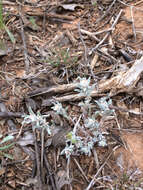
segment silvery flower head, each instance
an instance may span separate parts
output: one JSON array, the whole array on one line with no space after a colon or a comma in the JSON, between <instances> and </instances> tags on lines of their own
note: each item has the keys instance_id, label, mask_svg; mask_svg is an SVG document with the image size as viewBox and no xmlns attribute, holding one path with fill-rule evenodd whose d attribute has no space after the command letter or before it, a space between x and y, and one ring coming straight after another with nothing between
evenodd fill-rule
<instances>
[{"instance_id":1,"label":"silvery flower head","mask_svg":"<svg viewBox=\"0 0 143 190\"><path fill-rule=\"evenodd\" d=\"M93 141L90 141L86 143L84 145L84 142L82 147L80 147L80 151L85 154L89 156L91 155L91 150L93 149L94 143Z\"/></svg>"},{"instance_id":2,"label":"silvery flower head","mask_svg":"<svg viewBox=\"0 0 143 190\"><path fill-rule=\"evenodd\" d=\"M77 86L79 88L74 90L78 92L79 92L82 97L82 95L86 96L90 96L91 94L91 93L95 87L95 85L90 86L90 78L86 79L87 78L81 78L79 77L80 82L79 82Z\"/></svg>"},{"instance_id":3,"label":"silvery flower head","mask_svg":"<svg viewBox=\"0 0 143 190\"><path fill-rule=\"evenodd\" d=\"M112 99L109 99L107 102L107 98L109 97L104 97L102 98L101 98L97 101L95 101L99 107L101 111L100 110L101 115L110 116L108 115L114 114L114 109L110 109L110 107L108 106L112 105Z\"/></svg>"},{"instance_id":4,"label":"silvery flower head","mask_svg":"<svg viewBox=\"0 0 143 190\"><path fill-rule=\"evenodd\" d=\"M102 140L98 142L98 145L103 147L107 146L106 140L104 139L102 139Z\"/></svg>"},{"instance_id":5,"label":"silvery flower head","mask_svg":"<svg viewBox=\"0 0 143 190\"><path fill-rule=\"evenodd\" d=\"M67 159L68 158L72 155L72 154L74 150L74 145L70 144L70 145L67 143L65 148L61 151L61 155L65 154Z\"/></svg>"},{"instance_id":6,"label":"silvery flower head","mask_svg":"<svg viewBox=\"0 0 143 190\"><path fill-rule=\"evenodd\" d=\"M101 134L103 133L99 134L98 139L98 145L103 147L107 145L105 137Z\"/></svg>"},{"instance_id":7,"label":"silvery flower head","mask_svg":"<svg viewBox=\"0 0 143 190\"><path fill-rule=\"evenodd\" d=\"M85 127L91 129L91 130L95 128L98 128L99 126L99 124L97 120L96 121L94 117L90 117L86 119L85 122Z\"/></svg>"},{"instance_id":8,"label":"silvery flower head","mask_svg":"<svg viewBox=\"0 0 143 190\"><path fill-rule=\"evenodd\" d=\"M65 117L66 118L68 118L68 116L66 112L66 109L63 108L61 103L59 102L53 102L54 106L51 108L59 115L61 115Z\"/></svg>"},{"instance_id":9,"label":"silvery flower head","mask_svg":"<svg viewBox=\"0 0 143 190\"><path fill-rule=\"evenodd\" d=\"M38 110L37 115L35 114L31 108L31 107L28 108L29 114L30 115L26 115L22 116L24 117L23 123L22 121L22 125L27 124L31 124L34 131L35 128L45 128L47 130L48 134L51 134L50 127L48 124L48 122L46 122L46 117L49 115L41 115L39 111Z\"/></svg>"},{"instance_id":10,"label":"silvery flower head","mask_svg":"<svg viewBox=\"0 0 143 190\"><path fill-rule=\"evenodd\" d=\"M36 115L31 108L31 107L28 108L29 114L30 115L25 115L27 114L23 115L24 119L22 123L22 125L27 124L29 124L36 121L37 120L37 116Z\"/></svg>"}]
</instances>

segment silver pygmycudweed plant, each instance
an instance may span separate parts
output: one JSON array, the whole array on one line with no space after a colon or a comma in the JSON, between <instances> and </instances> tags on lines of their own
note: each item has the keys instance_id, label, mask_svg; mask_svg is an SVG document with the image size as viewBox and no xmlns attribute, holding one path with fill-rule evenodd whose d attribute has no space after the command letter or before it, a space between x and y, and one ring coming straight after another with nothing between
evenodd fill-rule
<instances>
[{"instance_id":1,"label":"silver pygmycudweed plant","mask_svg":"<svg viewBox=\"0 0 143 190\"><path fill-rule=\"evenodd\" d=\"M84 123L86 128L90 129L88 130L98 129L99 127L99 123L95 118L93 115L92 117L88 117L85 121Z\"/></svg>"},{"instance_id":2,"label":"silver pygmycudweed plant","mask_svg":"<svg viewBox=\"0 0 143 190\"><path fill-rule=\"evenodd\" d=\"M39 111L38 110L37 115L35 114L31 108L31 107L28 108L29 114L30 115L26 115L22 116L24 117L23 123L22 121L22 125L29 124L31 124L34 131L36 128L42 128L46 129L49 135L51 135L50 125L49 124L46 120L46 117L48 117L48 115L41 115Z\"/></svg>"},{"instance_id":3,"label":"silver pygmycudweed plant","mask_svg":"<svg viewBox=\"0 0 143 190\"><path fill-rule=\"evenodd\" d=\"M77 88L79 88L74 90L80 93L78 94L82 96L90 97L92 92L95 87L95 85L92 85L91 87L90 82L90 78L86 79L87 78L82 78L78 77L79 81L81 81L77 84Z\"/></svg>"},{"instance_id":4,"label":"silver pygmycudweed plant","mask_svg":"<svg viewBox=\"0 0 143 190\"><path fill-rule=\"evenodd\" d=\"M75 91L79 92L79 96L85 96L85 101L78 104L82 109L82 115L84 119L82 126L77 122L74 127L72 131L69 132L66 136L66 145L64 149L62 150L61 154L65 154L67 159L69 159L71 155L76 154L83 154L83 153L89 156L91 155L91 152L95 144L95 143L103 147L107 145L106 140L100 128L100 123L99 118L97 121L99 114L101 118L104 117L111 115L114 115L114 110L109 108L111 104L112 106L112 100L107 97L100 98L100 99L95 101L98 106L97 110L91 114L92 107L91 100L91 94L95 87L95 85L90 85L90 77L89 79L83 78L79 78L79 82L77 86L78 89L75 89ZM48 115L41 115L40 112L34 113L30 107L29 108L29 115L23 115L24 119L22 124L31 124L33 128L33 129L38 128L43 128L47 129L48 134L51 135L51 131L49 123L46 121L46 117L48 117ZM53 107L51 107L55 112L57 114L62 116L68 120L71 121L71 117L67 114L67 108L63 108L62 104L59 102L53 102ZM85 118L85 114L86 112L86 116Z\"/></svg>"},{"instance_id":5,"label":"silver pygmycudweed plant","mask_svg":"<svg viewBox=\"0 0 143 190\"><path fill-rule=\"evenodd\" d=\"M75 149L75 144L77 144L80 137L76 136L75 132L76 133L75 128L74 127L74 130L68 133L66 137L66 145L64 149L62 150L61 155L65 154L66 156L66 158L70 158L70 157L73 153Z\"/></svg>"},{"instance_id":6,"label":"silver pygmycudweed plant","mask_svg":"<svg viewBox=\"0 0 143 190\"><path fill-rule=\"evenodd\" d=\"M102 116L107 116L114 115L115 110L114 109L110 109L110 107L108 106L112 105L112 99L109 99L107 102L108 97L104 97L102 98L101 98L97 101L95 101L97 104L100 110L101 111L96 111L95 114L97 114L98 116L98 114Z\"/></svg>"},{"instance_id":7,"label":"silver pygmycudweed plant","mask_svg":"<svg viewBox=\"0 0 143 190\"><path fill-rule=\"evenodd\" d=\"M58 115L62 115L64 117L68 119L68 116L66 110L68 109L63 108L62 104L58 102L53 102L54 106L52 107L51 107Z\"/></svg>"},{"instance_id":8,"label":"silver pygmycudweed plant","mask_svg":"<svg viewBox=\"0 0 143 190\"><path fill-rule=\"evenodd\" d=\"M61 155L64 155L62 154L66 155L66 158L69 159L72 154L73 154L75 146L72 144L69 145L67 142L65 148L61 151Z\"/></svg>"},{"instance_id":9,"label":"silver pygmycudweed plant","mask_svg":"<svg viewBox=\"0 0 143 190\"><path fill-rule=\"evenodd\" d=\"M95 115L91 115L91 102L90 104L91 98L91 94L93 90L95 87L94 85L90 86L90 77L89 79L83 78L79 78L80 81L78 85L77 84L78 89L74 90L80 93L79 94L79 95L83 95L86 97L84 102L79 103L78 105L82 108L84 108L81 110L85 110L86 113L87 109L89 113L88 114L89 117L86 119L85 118L83 130L86 130L83 132L87 134L87 135L82 137L77 135L78 127L75 132L74 128L67 136L66 145L66 146L62 152L60 153L62 154L66 154L67 159L68 158L75 152L79 153L83 153L90 156L91 155L91 151L96 142L98 145L103 147L106 146L107 146L106 140L100 129L100 124L98 120L97 119L98 116L104 117L112 115L114 115L114 110L109 107L111 104L112 106L112 100L107 97L100 98L100 99L95 101L99 108L94 114ZM89 130L91 135L89 135L86 131L87 128Z\"/></svg>"},{"instance_id":10,"label":"silver pygmycudweed plant","mask_svg":"<svg viewBox=\"0 0 143 190\"><path fill-rule=\"evenodd\" d=\"M94 141L91 136L87 135L86 137L82 137L77 135L72 131L67 134L66 147L62 150L61 155L65 154L67 159L68 158L73 154L76 153L74 154L79 154L83 153L89 156L91 155L91 150L92 150L94 145Z\"/></svg>"}]
</instances>

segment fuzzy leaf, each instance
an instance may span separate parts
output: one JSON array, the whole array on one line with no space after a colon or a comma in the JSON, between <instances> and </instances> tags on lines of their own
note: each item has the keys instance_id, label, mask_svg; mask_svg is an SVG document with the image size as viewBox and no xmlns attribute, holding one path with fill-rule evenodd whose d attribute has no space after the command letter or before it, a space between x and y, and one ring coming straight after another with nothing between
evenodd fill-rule
<instances>
[{"instance_id":1,"label":"fuzzy leaf","mask_svg":"<svg viewBox=\"0 0 143 190\"><path fill-rule=\"evenodd\" d=\"M14 139L15 138L11 135L9 135L5 137L0 143L1 144L2 144L9 141Z\"/></svg>"},{"instance_id":2,"label":"fuzzy leaf","mask_svg":"<svg viewBox=\"0 0 143 190\"><path fill-rule=\"evenodd\" d=\"M5 29L12 43L15 44L16 41L13 34L11 33L7 26L4 25L4 29Z\"/></svg>"},{"instance_id":3,"label":"fuzzy leaf","mask_svg":"<svg viewBox=\"0 0 143 190\"><path fill-rule=\"evenodd\" d=\"M13 156L9 154L5 153L2 154L5 156L5 157L10 159L13 160Z\"/></svg>"},{"instance_id":4,"label":"fuzzy leaf","mask_svg":"<svg viewBox=\"0 0 143 190\"><path fill-rule=\"evenodd\" d=\"M14 145L14 143L11 143L11 144L3 146L4 147L0 147L0 151L6 150L7 149Z\"/></svg>"}]
</instances>

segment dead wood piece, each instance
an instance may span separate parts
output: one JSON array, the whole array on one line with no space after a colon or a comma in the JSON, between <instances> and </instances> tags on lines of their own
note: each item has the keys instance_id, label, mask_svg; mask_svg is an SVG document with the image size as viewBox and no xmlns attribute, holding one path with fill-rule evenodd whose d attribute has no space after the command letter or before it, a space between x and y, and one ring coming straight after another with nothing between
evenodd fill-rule
<instances>
[{"instance_id":1,"label":"dead wood piece","mask_svg":"<svg viewBox=\"0 0 143 190\"><path fill-rule=\"evenodd\" d=\"M87 65L89 65L89 64L87 56L87 48L82 35L81 32L80 23L78 23L78 28L79 36L84 48L84 60Z\"/></svg>"},{"instance_id":2,"label":"dead wood piece","mask_svg":"<svg viewBox=\"0 0 143 190\"><path fill-rule=\"evenodd\" d=\"M96 174L95 174L93 178L85 190L90 190L94 185L97 177L104 167L106 163L109 159L113 153L113 150L108 156L105 161L98 170Z\"/></svg>"},{"instance_id":3,"label":"dead wood piece","mask_svg":"<svg viewBox=\"0 0 143 190\"><path fill-rule=\"evenodd\" d=\"M19 118L23 115L21 113L17 113L9 112L0 112L0 117L5 118L17 117Z\"/></svg>"},{"instance_id":4,"label":"dead wood piece","mask_svg":"<svg viewBox=\"0 0 143 190\"><path fill-rule=\"evenodd\" d=\"M93 33L93 35L98 35L103 33L108 32L112 30L112 28L110 28L96 32Z\"/></svg>"},{"instance_id":5,"label":"dead wood piece","mask_svg":"<svg viewBox=\"0 0 143 190\"><path fill-rule=\"evenodd\" d=\"M93 70L95 66L99 66L98 63L99 56L96 52L92 60L90 65L92 70Z\"/></svg>"},{"instance_id":6,"label":"dead wood piece","mask_svg":"<svg viewBox=\"0 0 143 190\"><path fill-rule=\"evenodd\" d=\"M75 46L77 45L77 41L74 37L71 31L67 30L66 29L66 34L69 39L74 47Z\"/></svg>"},{"instance_id":7,"label":"dead wood piece","mask_svg":"<svg viewBox=\"0 0 143 190\"><path fill-rule=\"evenodd\" d=\"M72 91L77 87L77 83L74 84L74 83L70 84L67 84L63 85L55 86L48 88L39 88L39 89L32 92L27 95L30 97L32 97L45 94L48 95L56 94L60 93L64 93Z\"/></svg>"},{"instance_id":8,"label":"dead wood piece","mask_svg":"<svg viewBox=\"0 0 143 190\"><path fill-rule=\"evenodd\" d=\"M85 98L85 96L82 96L78 94L71 94L73 95L69 95L60 97L54 97L50 99L44 100L42 102L42 106L45 106L43 107L47 106L51 106L53 101L64 102L74 101L72 102L77 101L79 101ZM106 94L102 94L98 93L98 91L97 90L93 90L92 94L91 92L91 97L99 97L106 96Z\"/></svg>"},{"instance_id":9,"label":"dead wood piece","mask_svg":"<svg viewBox=\"0 0 143 190\"><path fill-rule=\"evenodd\" d=\"M99 91L103 92L103 89L110 90L110 95L114 95L121 92L132 92L133 89L138 81L139 81L141 72L143 71L143 57L140 58L140 59L136 61L130 69L126 72L120 72L119 75L116 76L112 78L107 80L103 83L103 80L99 85Z\"/></svg>"},{"instance_id":10,"label":"dead wood piece","mask_svg":"<svg viewBox=\"0 0 143 190\"><path fill-rule=\"evenodd\" d=\"M51 14L47 13L46 16L50 18L56 18L63 19L67 20L72 21L76 18L75 17L66 15L55 14Z\"/></svg>"},{"instance_id":11,"label":"dead wood piece","mask_svg":"<svg viewBox=\"0 0 143 190\"><path fill-rule=\"evenodd\" d=\"M16 127L13 121L14 120L8 119L7 122L8 125L10 130L12 130L16 129ZM7 113L7 110L5 104L1 102L0 103L0 110L2 113L6 113L5 112ZM5 115L5 114L1 114L4 115ZM8 117L3 117L6 118ZM1 94L0 96L1 98Z\"/></svg>"},{"instance_id":12,"label":"dead wood piece","mask_svg":"<svg viewBox=\"0 0 143 190\"><path fill-rule=\"evenodd\" d=\"M119 110L123 112L125 112L136 115L143 115L143 112L137 112L132 110L128 110L121 107L114 106L110 105L112 106L108 106L112 109Z\"/></svg>"},{"instance_id":13,"label":"dead wood piece","mask_svg":"<svg viewBox=\"0 0 143 190\"><path fill-rule=\"evenodd\" d=\"M119 50L120 53L127 62L129 62L133 61L132 57L124 50L122 49Z\"/></svg>"},{"instance_id":14,"label":"dead wood piece","mask_svg":"<svg viewBox=\"0 0 143 190\"><path fill-rule=\"evenodd\" d=\"M98 49L98 51L102 57L108 57L106 59L110 61L113 61L113 63L117 63L118 62L117 59L116 59L108 53L103 51L102 47L101 49Z\"/></svg>"},{"instance_id":15,"label":"dead wood piece","mask_svg":"<svg viewBox=\"0 0 143 190\"><path fill-rule=\"evenodd\" d=\"M89 36L93 39L98 42L100 42L100 41L96 36L95 34L85 30L81 29L80 28L80 32L83 34L85 34Z\"/></svg>"},{"instance_id":16,"label":"dead wood piece","mask_svg":"<svg viewBox=\"0 0 143 190\"><path fill-rule=\"evenodd\" d=\"M89 182L89 181L82 168L78 162L76 158L73 158L73 159L79 170L87 182L88 184Z\"/></svg>"},{"instance_id":17,"label":"dead wood piece","mask_svg":"<svg viewBox=\"0 0 143 190\"><path fill-rule=\"evenodd\" d=\"M107 95L102 93L109 92L111 93L108 95L112 96L117 94L121 92L125 92L130 93L134 92L133 89L139 80L140 79L140 75L143 70L143 57L140 58L140 59L136 61L132 67L126 72L121 72L116 76L112 78L105 81L100 81L98 85L98 90L95 89L91 94L91 97L98 97ZM53 101L54 100L61 102L74 101L78 101L86 97L79 94L71 94L73 95L69 95L60 97L53 97ZM43 106L51 106L52 102L52 99L47 99L49 100L43 100L42 105ZM66 88L66 85L64 85L64 88Z\"/></svg>"},{"instance_id":18,"label":"dead wood piece","mask_svg":"<svg viewBox=\"0 0 143 190\"><path fill-rule=\"evenodd\" d=\"M31 158L31 160L35 161L35 154L33 152L31 147L24 146L20 146L23 151Z\"/></svg>"}]
</instances>

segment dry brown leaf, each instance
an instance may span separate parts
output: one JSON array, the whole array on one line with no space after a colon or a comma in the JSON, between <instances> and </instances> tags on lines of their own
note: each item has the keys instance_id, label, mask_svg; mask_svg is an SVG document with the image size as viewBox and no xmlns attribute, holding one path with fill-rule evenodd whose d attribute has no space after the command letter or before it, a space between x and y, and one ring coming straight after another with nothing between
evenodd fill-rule
<instances>
[{"instance_id":1,"label":"dry brown leaf","mask_svg":"<svg viewBox=\"0 0 143 190\"><path fill-rule=\"evenodd\" d=\"M24 146L32 144L33 146L34 142L34 139L33 134L29 132L25 132L24 136L20 138L17 142L17 144L21 145L19 146Z\"/></svg>"},{"instance_id":2,"label":"dry brown leaf","mask_svg":"<svg viewBox=\"0 0 143 190\"><path fill-rule=\"evenodd\" d=\"M62 27L63 25L63 29L68 29L73 30L77 29L78 24L80 21L80 19L73 19L75 20L69 23L63 23Z\"/></svg>"},{"instance_id":3,"label":"dry brown leaf","mask_svg":"<svg viewBox=\"0 0 143 190\"><path fill-rule=\"evenodd\" d=\"M143 171L143 153L142 149L143 145L143 134L141 133L133 133L135 134L129 133L124 133L122 136L122 138L125 143L127 148L126 149L122 147L116 150L114 154L115 155L115 159L117 164L120 168L121 171L132 171L137 169L137 168Z\"/></svg>"},{"instance_id":4,"label":"dry brown leaf","mask_svg":"<svg viewBox=\"0 0 143 190\"><path fill-rule=\"evenodd\" d=\"M56 179L56 185L57 183L58 190L62 190L60 189L66 184L70 184L72 180L73 179L68 179L67 176L67 172L64 170L60 170L57 172Z\"/></svg>"},{"instance_id":5,"label":"dry brown leaf","mask_svg":"<svg viewBox=\"0 0 143 190\"><path fill-rule=\"evenodd\" d=\"M91 62L91 69L93 70L95 66L99 66L99 62L98 61L99 56L96 52Z\"/></svg>"},{"instance_id":6,"label":"dry brown leaf","mask_svg":"<svg viewBox=\"0 0 143 190\"><path fill-rule=\"evenodd\" d=\"M26 76L26 71L22 69L18 69L20 70L16 70L16 75L18 78L22 78Z\"/></svg>"},{"instance_id":7,"label":"dry brown leaf","mask_svg":"<svg viewBox=\"0 0 143 190\"><path fill-rule=\"evenodd\" d=\"M69 11L75 11L76 8L84 8L84 6L83 5L73 4L63 4L59 6L58 9L62 9L61 8L64 10Z\"/></svg>"},{"instance_id":8,"label":"dry brown leaf","mask_svg":"<svg viewBox=\"0 0 143 190\"><path fill-rule=\"evenodd\" d=\"M11 187L15 189L16 188L16 184L15 180L10 180L12 181L8 181L8 183Z\"/></svg>"},{"instance_id":9,"label":"dry brown leaf","mask_svg":"<svg viewBox=\"0 0 143 190\"><path fill-rule=\"evenodd\" d=\"M0 176L1 176L5 173L6 169L3 167L1 167L0 170Z\"/></svg>"}]
</instances>

